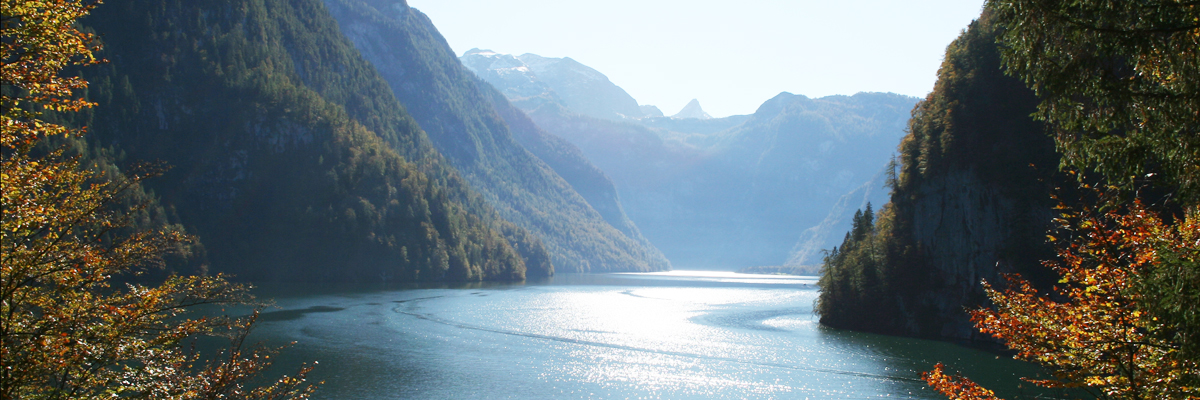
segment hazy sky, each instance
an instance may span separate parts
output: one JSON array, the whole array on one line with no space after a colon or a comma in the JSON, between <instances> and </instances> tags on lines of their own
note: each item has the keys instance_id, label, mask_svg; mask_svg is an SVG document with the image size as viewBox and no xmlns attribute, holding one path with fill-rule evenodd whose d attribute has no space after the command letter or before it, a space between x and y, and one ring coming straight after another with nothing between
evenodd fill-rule
<instances>
[{"instance_id":1,"label":"hazy sky","mask_svg":"<svg viewBox=\"0 0 1200 400\"><path fill-rule=\"evenodd\" d=\"M984 0L752 0L728 1L696 0L619 0L597 1L559 0L408 0L409 4L427 14L458 55L475 47L513 54L532 53L547 57L570 57L603 73L641 103L655 105L668 115L676 113L691 99L696 97L707 112L716 117L751 113L764 101L783 91L814 97L867 91L892 92L922 97L931 90L946 46L980 13Z\"/></svg>"}]
</instances>

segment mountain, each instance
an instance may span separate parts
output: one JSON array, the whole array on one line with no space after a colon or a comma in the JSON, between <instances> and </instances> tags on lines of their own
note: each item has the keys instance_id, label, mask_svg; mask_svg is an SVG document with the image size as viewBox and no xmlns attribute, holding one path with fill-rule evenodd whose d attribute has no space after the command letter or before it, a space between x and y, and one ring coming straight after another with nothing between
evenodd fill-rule
<instances>
[{"instance_id":1,"label":"mountain","mask_svg":"<svg viewBox=\"0 0 1200 400\"><path fill-rule=\"evenodd\" d=\"M611 82L605 75L570 58L551 58L530 54L515 56L496 53L488 50L472 49L459 58L465 66L484 80L495 86L522 109L532 109L546 102L553 102L580 114L600 119L619 120L654 115L658 108L644 109L623 89Z\"/></svg>"},{"instance_id":2,"label":"mountain","mask_svg":"<svg viewBox=\"0 0 1200 400\"><path fill-rule=\"evenodd\" d=\"M326 0L324 4L337 21L341 31L388 83L390 90L428 135L437 149L503 218L531 231L541 238L559 270L584 272L660 270L670 268L667 260L645 241L618 208L601 202L603 195L590 196L605 213L598 211L548 164L523 146L497 108L503 108L473 74L463 66L426 15L398 0ZM604 89L608 79L597 73L578 80L567 80L565 76L582 72L572 60L532 58L523 56L519 59L550 84L579 85ZM530 145L570 152L562 143L550 143L536 133L524 132L521 137L539 142ZM587 165L568 166L563 163L584 161L563 156L553 160L560 169L588 169ZM534 82L513 78L521 74L515 72L507 75L522 88L536 87ZM584 101L565 91L558 94L568 103ZM512 59L503 59L502 63L512 64ZM581 187L585 192L594 189Z\"/></svg>"},{"instance_id":3,"label":"mountain","mask_svg":"<svg viewBox=\"0 0 1200 400\"><path fill-rule=\"evenodd\" d=\"M680 112L670 117L676 119L712 119L710 115L703 111L697 99L692 99Z\"/></svg>"},{"instance_id":4,"label":"mountain","mask_svg":"<svg viewBox=\"0 0 1200 400\"><path fill-rule=\"evenodd\" d=\"M889 174L894 172L890 164L875 175L872 179L838 199L820 223L803 231L784 264L786 266L797 267L822 265L825 251L831 249L831 244L836 244L841 236L852 227L854 213L872 205L876 207L882 206L890 201L887 183Z\"/></svg>"},{"instance_id":5,"label":"mountain","mask_svg":"<svg viewBox=\"0 0 1200 400\"><path fill-rule=\"evenodd\" d=\"M689 119L676 121L698 121L692 132L669 131L646 124L668 124L656 118L637 121L599 120L547 104L529 112L530 117L542 128L573 143L615 182L627 214L676 266L716 268L782 264L804 230L820 224L841 196L861 186L886 165L902 130L902 124L915 99L891 94L864 94L814 99L784 93L763 105L754 115L708 120ZM742 121L731 127L711 133L723 124L731 124L730 119Z\"/></svg>"},{"instance_id":6,"label":"mountain","mask_svg":"<svg viewBox=\"0 0 1200 400\"><path fill-rule=\"evenodd\" d=\"M901 95L872 93L816 99L783 93L765 102L754 114L708 119L696 100L685 107L686 118L647 116L640 118L606 118L591 116L560 100L559 86L544 84L531 91L527 82L541 82L541 75L526 58L473 49L460 58L465 66L503 93L540 128L579 147L584 156L611 178L621 196L621 206L643 234L675 264L688 267L723 268L781 264L796 257L789 250L815 239L805 229L820 231L820 248L832 247L850 222L839 213L832 225L824 222L841 197L874 179L891 158L915 99ZM811 263L814 254L799 258ZM870 192L878 199L881 189ZM529 100L535 91L538 101ZM853 212L844 206L840 213ZM860 206L850 201L847 207Z\"/></svg>"},{"instance_id":7,"label":"mountain","mask_svg":"<svg viewBox=\"0 0 1200 400\"><path fill-rule=\"evenodd\" d=\"M702 147L708 147L714 144L714 140L719 136L712 134L735 127L750 119L752 115L734 115L729 117L704 119L694 118L653 117L649 116L638 120L638 124L652 128L658 128L657 131L668 137Z\"/></svg>"},{"instance_id":8,"label":"mountain","mask_svg":"<svg viewBox=\"0 0 1200 400\"><path fill-rule=\"evenodd\" d=\"M648 250L653 251L653 257L663 259L661 253L644 239L636 226L626 215L622 207L614 184L603 172L588 161L579 149L565 140L546 132L536 125L525 113L508 102L506 97L489 84L481 80L476 81L480 90L489 96L493 106L509 127L515 140L548 165L578 193L601 215L604 220L627 236L643 244Z\"/></svg>"},{"instance_id":9,"label":"mountain","mask_svg":"<svg viewBox=\"0 0 1200 400\"><path fill-rule=\"evenodd\" d=\"M477 48L467 51L460 59L464 66L478 74L483 73L488 74L479 76L487 82L493 82L496 88L501 88L505 97L515 102L526 101L548 101L562 104L562 101L549 85L538 78L529 66L513 55L495 53L489 50L483 50Z\"/></svg>"},{"instance_id":10,"label":"mountain","mask_svg":"<svg viewBox=\"0 0 1200 400\"><path fill-rule=\"evenodd\" d=\"M89 126L89 144L119 165L160 160L171 167L160 177L147 182L148 189L207 249L208 264L193 272L226 272L253 281L437 281L516 280L554 273L549 254L535 235L501 218L439 153L425 133L399 103L384 80L339 31L337 23L319 0L217 0L202 2L179 0L112 0L97 8L83 23L98 34L106 48L99 54L111 62L81 71L92 84L86 95L99 105L72 117L73 124Z\"/></svg>"},{"instance_id":11,"label":"mountain","mask_svg":"<svg viewBox=\"0 0 1200 400\"><path fill-rule=\"evenodd\" d=\"M740 242L728 249L733 252L741 252L740 257L750 259L760 254L768 255L777 263L790 257L789 251L807 228L822 224L827 214L841 197L876 179L894 151L893 143L903 133L902 124L915 99L901 95L861 93L853 96L833 96L817 99L783 93L764 103L745 123L715 135L720 137L713 148L715 162L709 173L727 175L721 186L738 195L730 200L737 205L732 213L748 223L739 223ZM706 204L713 212L722 213L722 201ZM713 231L714 240L719 240L720 231Z\"/></svg>"},{"instance_id":12,"label":"mountain","mask_svg":"<svg viewBox=\"0 0 1200 400\"><path fill-rule=\"evenodd\" d=\"M980 280L1002 283L1001 274L1014 272L1047 289L1058 279L1039 263L1055 256L1044 235L1051 229L1055 193L1066 201L1072 195L1055 189L1075 186L1058 169L1059 157L1044 125L1030 118L1039 101L1020 79L1003 74L989 10L948 47L934 90L913 111L907 134L900 142L900 169L888 206L880 209L876 219L862 218L826 261L818 310L822 323L835 327L927 337L967 340L980 338L964 310L981 306L986 299Z\"/></svg>"},{"instance_id":13,"label":"mountain","mask_svg":"<svg viewBox=\"0 0 1200 400\"><path fill-rule=\"evenodd\" d=\"M845 214L860 203L847 201L830 223L825 221L843 195L859 189L878 174L890 160L916 98L891 94L869 93L813 99L784 92L766 102L753 114L708 119L695 99L676 117L604 118L588 115L559 100L559 86L543 83L534 63L524 62L528 55L517 57L476 49L461 56L462 63L506 96L541 129L578 147L583 155L613 180L627 215L674 264L687 267L724 268L782 264L786 261L811 263L820 251L809 251L799 258L789 250L804 247L797 241L810 242L807 246L832 247L850 223ZM879 199L883 190L871 190L872 199ZM535 90L529 90L529 82L540 82Z\"/></svg>"},{"instance_id":14,"label":"mountain","mask_svg":"<svg viewBox=\"0 0 1200 400\"><path fill-rule=\"evenodd\" d=\"M641 105L639 107L644 117L663 117L664 115L662 111L658 107L651 105Z\"/></svg>"}]
</instances>

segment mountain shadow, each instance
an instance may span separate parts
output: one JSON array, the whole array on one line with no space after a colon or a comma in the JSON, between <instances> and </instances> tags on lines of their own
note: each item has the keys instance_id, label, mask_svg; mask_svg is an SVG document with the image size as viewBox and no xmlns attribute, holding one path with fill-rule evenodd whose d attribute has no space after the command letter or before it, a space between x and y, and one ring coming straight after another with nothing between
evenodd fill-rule
<instances>
[{"instance_id":1,"label":"mountain shadow","mask_svg":"<svg viewBox=\"0 0 1200 400\"><path fill-rule=\"evenodd\" d=\"M83 22L104 41L107 64L82 71L92 84L86 95L99 105L72 118L75 124L89 126L92 146L112 155L114 164L125 165L138 160L161 161L172 167L161 177L147 181L147 187L207 249L208 263L191 272L233 272L239 279L259 281L448 281L513 280L554 273L549 255L537 237L501 218L438 153L426 135L395 98L386 83L339 32L336 22L318 0L218 0L199 2L180 0L111 0Z\"/></svg>"},{"instance_id":2,"label":"mountain shadow","mask_svg":"<svg viewBox=\"0 0 1200 400\"><path fill-rule=\"evenodd\" d=\"M548 164L521 145L493 102L494 98L481 88L473 74L464 68L427 16L402 1L390 0L326 0L325 4L338 22L342 32L386 80L392 92L429 136L437 149L504 218L536 234L545 245L558 270L584 272L623 271L650 271L670 268L667 260L645 241L623 232L637 233L630 223L620 229L607 221L612 220L623 226L620 216L607 219L599 212ZM621 213L619 208L608 208L607 214ZM554 160L560 166L564 158Z\"/></svg>"}]
</instances>

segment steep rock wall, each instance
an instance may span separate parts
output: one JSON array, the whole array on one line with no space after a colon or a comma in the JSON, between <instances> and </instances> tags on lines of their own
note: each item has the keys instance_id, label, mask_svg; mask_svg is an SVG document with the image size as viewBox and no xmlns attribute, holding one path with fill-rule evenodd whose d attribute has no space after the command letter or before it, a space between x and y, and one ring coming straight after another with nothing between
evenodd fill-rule
<instances>
[{"instance_id":1,"label":"steep rock wall","mask_svg":"<svg viewBox=\"0 0 1200 400\"><path fill-rule=\"evenodd\" d=\"M1018 273L1042 286L1053 282L1053 273L1040 265L1055 254L1045 238L1050 229L1058 187L1072 187L1058 170L1059 156L1043 125L1031 119L1038 100L1022 81L1004 74L987 12L949 46L933 92L913 110L906 135L900 143L900 171L894 184L889 207L869 229L871 233L848 239L840 246L843 256L826 259L819 307L823 323L841 328L944 339L989 340L975 331L965 310L988 305L982 286L983 280L1002 285L1001 273ZM860 250L867 247L886 249L872 254Z\"/></svg>"},{"instance_id":2,"label":"steep rock wall","mask_svg":"<svg viewBox=\"0 0 1200 400\"><path fill-rule=\"evenodd\" d=\"M1014 232L1010 223L1016 216L1015 202L1003 195L1001 189L980 179L970 169L951 172L926 181L917 190L917 200L913 205L913 238L927 256L925 260L934 273L931 290L922 293L914 299L916 303L925 306L942 325L933 334L946 338L965 339L972 337L974 332L962 307L980 305L982 293L980 283L984 279L994 283L1001 272L1012 272L1002 260L1006 238ZM909 330L915 328L916 318L906 318Z\"/></svg>"}]
</instances>

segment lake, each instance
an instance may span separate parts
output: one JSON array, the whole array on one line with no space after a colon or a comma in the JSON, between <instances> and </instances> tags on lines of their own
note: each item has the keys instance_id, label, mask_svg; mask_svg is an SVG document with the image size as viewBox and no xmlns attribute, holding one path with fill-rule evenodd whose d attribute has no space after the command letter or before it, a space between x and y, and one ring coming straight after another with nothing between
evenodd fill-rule
<instances>
[{"instance_id":1,"label":"lake","mask_svg":"<svg viewBox=\"0 0 1200 400\"><path fill-rule=\"evenodd\" d=\"M1002 356L949 343L833 330L819 325L812 309L817 295L816 278L700 271L634 274L563 274L537 283L477 285L458 288L415 288L288 286L258 289L259 297L274 298L277 307L265 312L253 337L271 344L298 342L286 350L278 364L292 371L301 361L319 361L313 378L326 381L315 397L323 399L715 399L939 398L918 377L939 361L989 387L1004 395L1022 395L1017 377L1032 375L1036 369Z\"/></svg>"}]
</instances>

